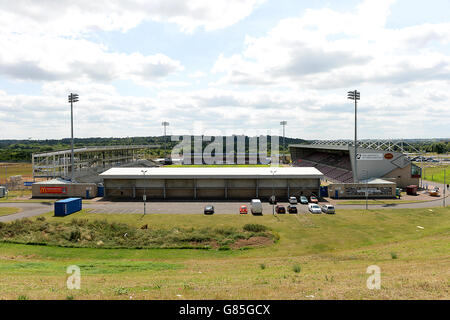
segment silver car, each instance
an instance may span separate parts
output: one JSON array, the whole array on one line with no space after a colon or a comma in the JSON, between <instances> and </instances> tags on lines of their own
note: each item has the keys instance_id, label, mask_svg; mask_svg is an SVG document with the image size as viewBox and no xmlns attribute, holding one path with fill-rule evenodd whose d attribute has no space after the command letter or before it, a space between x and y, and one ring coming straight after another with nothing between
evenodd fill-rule
<instances>
[{"instance_id":1,"label":"silver car","mask_svg":"<svg viewBox=\"0 0 450 320\"><path fill-rule=\"evenodd\" d=\"M321 208L322 212L329 214L335 214L335 207L333 205L325 204L326 205L322 205Z\"/></svg>"}]
</instances>

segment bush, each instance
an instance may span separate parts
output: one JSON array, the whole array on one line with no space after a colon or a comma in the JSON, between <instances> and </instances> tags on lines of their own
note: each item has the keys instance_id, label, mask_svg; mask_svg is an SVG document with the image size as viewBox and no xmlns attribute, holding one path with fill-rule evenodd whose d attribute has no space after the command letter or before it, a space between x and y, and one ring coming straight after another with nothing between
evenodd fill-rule
<instances>
[{"instance_id":1,"label":"bush","mask_svg":"<svg viewBox=\"0 0 450 320\"><path fill-rule=\"evenodd\" d=\"M70 241L74 242L77 241L81 239L81 232L78 230L74 230L70 232L69 241Z\"/></svg>"},{"instance_id":2,"label":"bush","mask_svg":"<svg viewBox=\"0 0 450 320\"><path fill-rule=\"evenodd\" d=\"M391 252L390 254L392 259L397 259L398 257L396 253L395 252Z\"/></svg>"},{"instance_id":3,"label":"bush","mask_svg":"<svg viewBox=\"0 0 450 320\"><path fill-rule=\"evenodd\" d=\"M268 228L266 226L258 224L247 224L243 226L243 230L250 232L263 232L268 230Z\"/></svg>"},{"instance_id":4,"label":"bush","mask_svg":"<svg viewBox=\"0 0 450 320\"><path fill-rule=\"evenodd\" d=\"M260 267L263 271L266 267L267 266L263 263L262 264L261 262Z\"/></svg>"},{"instance_id":5,"label":"bush","mask_svg":"<svg viewBox=\"0 0 450 320\"><path fill-rule=\"evenodd\" d=\"M293 270L295 273L299 273L301 270L301 269L300 265L296 264L293 266Z\"/></svg>"}]
</instances>

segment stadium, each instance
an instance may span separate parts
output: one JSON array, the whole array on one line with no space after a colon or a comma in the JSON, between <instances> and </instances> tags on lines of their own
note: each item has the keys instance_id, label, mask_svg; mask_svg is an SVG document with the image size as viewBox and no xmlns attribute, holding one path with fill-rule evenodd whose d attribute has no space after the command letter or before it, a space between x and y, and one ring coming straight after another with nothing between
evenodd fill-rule
<instances>
[{"instance_id":1,"label":"stadium","mask_svg":"<svg viewBox=\"0 0 450 320\"><path fill-rule=\"evenodd\" d=\"M212 168L208 167L188 168L188 165L178 168L169 167L157 168L158 164L150 160L143 159L143 150L156 146L122 146L85 148L74 150L74 181L68 181L71 174L70 150L33 155L33 177L52 179L33 183L33 197L58 197L75 196L87 198L100 196L109 199L127 200L140 199L145 193L149 199L172 200L230 200L260 198L266 200L273 194L280 199L296 196L316 194L323 197L360 198L366 195L363 186L370 183L371 197L386 198L395 197L397 187L404 188L410 185L419 185L421 174L420 168L412 163L403 151L404 141L363 140L358 142L357 156L355 161L354 144L350 141L316 141L311 144L289 144L291 163L278 167L244 167ZM97 188L100 183L104 183L104 187ZM325 190L320 189L321 184ZM144 173L143 168L148 168Z\"/></svg>"},{"instance_id":2,"label":"stadium","mask_svg":"<svg viewBox=\"0 0 450 320\"><path fill-rule=\"evenodd\" d=\"M366 140L358 142L356 158L354 150L354 143L350 141L317 141L310 145L304 144L298 144L289 146L292 161L292 165L298 167L314 167L324 174L325 179L329 182L336 183L345 184L377 178L395 182L398 187L404 188L409 185L419 185L419 181L421 176L421 168L413 164L403 152L404 142L399 141L381 140Z\"/></svg>"}]
</instances>

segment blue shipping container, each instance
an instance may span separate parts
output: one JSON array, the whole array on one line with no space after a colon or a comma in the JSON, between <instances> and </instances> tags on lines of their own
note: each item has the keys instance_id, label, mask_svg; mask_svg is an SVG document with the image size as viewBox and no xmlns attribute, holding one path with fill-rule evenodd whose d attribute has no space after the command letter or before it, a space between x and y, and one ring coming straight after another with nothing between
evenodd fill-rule
<instances>
[{"instance_id":1,"label":"blue shipping container","mask_svg":"<svg viewBox=\"0 0 450 320\"><path fill-rule=\"evenodd\" d=\"M55 202L54 211L54 215L57 216L65 216L81 210L82 210L82 199L80 198L67 198L69 199L60 200Z\"/></svg>"}]
</instances>

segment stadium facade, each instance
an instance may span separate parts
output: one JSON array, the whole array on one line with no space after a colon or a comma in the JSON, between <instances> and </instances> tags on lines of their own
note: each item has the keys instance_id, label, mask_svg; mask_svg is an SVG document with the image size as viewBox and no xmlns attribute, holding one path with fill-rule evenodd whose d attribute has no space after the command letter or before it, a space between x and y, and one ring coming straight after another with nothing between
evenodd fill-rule
<instances>
[{"instance_id":1,"label":"stadium facade","mask_svg":"<svg viewBox=\"0 0 450 320\"><path fill-rule=\"evenodd\" d=\"M112 199L142 199L144 191L148 199L171 200L204 200L208 199L215 200L237 200L257 198L266 200L273 194L280 199L286 199L291 196L319 194L320 181L323 177L322 173L315 168L273 167L208 167L196 168L165 167L161 168L149 168L145 170L141 168L112 168L101 174L104 182L105 192L105 197Z\"/></svg>"},{"instance_id":2,"label":"stadium facade","mask_svg":"<svg viewBox=\"0 0 450 320\"><path fill-rule=\"evenodd\" d=\"M308 145L306 144L294 144L289 146L293 166L298 167L314 167L323 173L325 179L333 183L349 183L374 178L379 178L395 182L398 187L404 188L409 185L418 185L421 175L421 169L410 161L405 154L397 150L395 143L387 143L380 142L376 143L364 141L358 144L357 153L357 172L355 172L355 159L354 146L349 142L334 143L330 142L322 142Z\"/></svg>"}]
</instances>

